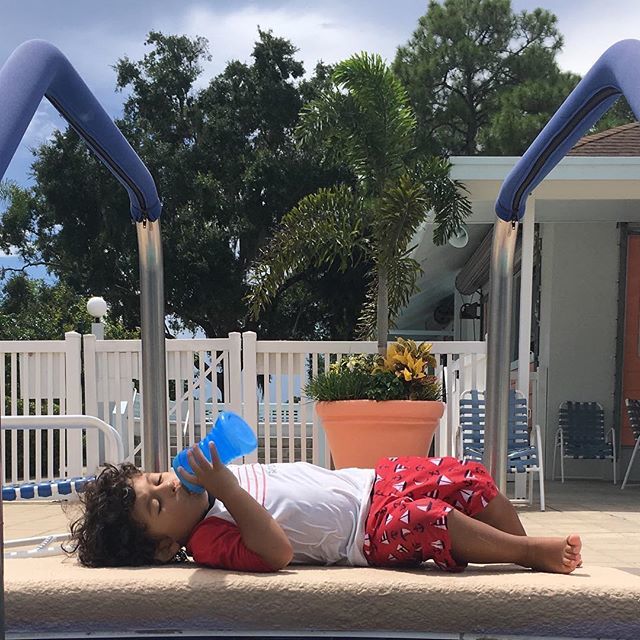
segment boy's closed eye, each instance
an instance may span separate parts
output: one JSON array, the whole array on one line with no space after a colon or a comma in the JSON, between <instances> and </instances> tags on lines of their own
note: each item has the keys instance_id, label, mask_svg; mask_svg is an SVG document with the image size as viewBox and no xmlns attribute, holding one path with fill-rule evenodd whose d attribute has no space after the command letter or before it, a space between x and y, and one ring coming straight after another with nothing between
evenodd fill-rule
<instances>
[{"instance_id":1,"label":"boy's closed eye","mask_svg":"<svg viewBox=\"0 0 640 640\"><path fill-rule=\"evenodd\" d=\"M157 509L156 515L160 515L161 509L161 503L159 498L155 498L156 501L158 506ZM159 473L158 476L157 481L154 486L160 486L162 482L162 473Z\"/></svg>"}]
</instances>

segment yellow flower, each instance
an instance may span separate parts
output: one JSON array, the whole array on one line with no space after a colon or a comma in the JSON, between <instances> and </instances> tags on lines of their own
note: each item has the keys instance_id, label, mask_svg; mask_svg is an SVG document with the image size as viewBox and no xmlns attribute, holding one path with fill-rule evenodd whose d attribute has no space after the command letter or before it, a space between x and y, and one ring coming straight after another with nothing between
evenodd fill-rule
<instances>
[{"instance_id":1,"label":"yellow flower","mask_svg":"<svg viewBox=\"0 0 640 640\"><path fill-rule=\"evenodd\" d=\"M386 356L380 359L373 372L386 371L392 372L398 377L407 382L424 379L429 368L434 368L437 364L436 358L430 353L432 344L426 343L417 344L412 340L405 340L401 338L388 346Z\"/></svg>"},{"instance_id":2,"label":"yellow flower","mask_svg":"<svg viewBox=\"0 0 640 640\"><path fill-rule=\"evenodd\" d=\"M409 353L407 353L404 359L402 374L407 381L423 378L425 375L424 371L426 364L421 358L416 359Z\"/></svg>"}]
</instances>

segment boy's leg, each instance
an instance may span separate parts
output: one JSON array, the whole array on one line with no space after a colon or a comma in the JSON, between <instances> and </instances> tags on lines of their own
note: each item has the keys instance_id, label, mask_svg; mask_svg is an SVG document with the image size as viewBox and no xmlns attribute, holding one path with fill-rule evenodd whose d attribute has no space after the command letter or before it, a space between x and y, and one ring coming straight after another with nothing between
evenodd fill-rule
<instances>
[{"instance_id":1,"label":"boy's leg","mask_svg":"<svg viewBox=\"0 0 640 640\"><path fill-rule=\"evenodd\" d=\"M483 510L472 517L495 528L507 533L520 536L526 536L526 532L519 518L517 511L509 499L504 494L498 493Z\"/></svg>"},{"instance_id":2,"label":"boy's leg","mask_svg":"<svg viewBox=\"0 0 640 640\"><path fill-rule=\"evenodd\" d=\"M447 516L447 525L451 546L451 554L456 561L461 564L469 562L485 564L496 563L512 563L542 571L557 573L569 573L576 569L581 560L581 541L578 535L572 534L564 538L531 537L509 534L456 510L451 510Z\"/></svg>"}]
</instances>

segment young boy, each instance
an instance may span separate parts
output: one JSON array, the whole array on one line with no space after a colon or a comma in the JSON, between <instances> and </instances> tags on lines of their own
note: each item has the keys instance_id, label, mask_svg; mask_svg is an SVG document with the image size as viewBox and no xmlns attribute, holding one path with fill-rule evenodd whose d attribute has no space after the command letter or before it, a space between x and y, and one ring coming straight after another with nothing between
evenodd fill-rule
<instances>
[{"instance_id":1,"label":"young boy","mask_svg":"<svg viewBox=\"0 0 640 640\"><path fill-rule=\"evenodd\" d=\"M188 458L194 474L178 469L186 479L205 488L203 493L188 493L174 472L142 473L132 465L108 466L85 490L82 499L84 513L72 526L72 549L84 566L126 566L170 562L185 548L197 563L217 568L248 571L276 571L290 564L341 564L360 566L411 567L431 558L443 570L460 571L469 563L512 563L546 572L569 573L581 564L581 539L573 533L565 538L528 537L510 501L499 492L482 464L448 458L383 458L374 469L345 469L332 471L306 463L222 465L212 442L210 463L196 446L189 451Z\"/></svg>"}]
</instances>

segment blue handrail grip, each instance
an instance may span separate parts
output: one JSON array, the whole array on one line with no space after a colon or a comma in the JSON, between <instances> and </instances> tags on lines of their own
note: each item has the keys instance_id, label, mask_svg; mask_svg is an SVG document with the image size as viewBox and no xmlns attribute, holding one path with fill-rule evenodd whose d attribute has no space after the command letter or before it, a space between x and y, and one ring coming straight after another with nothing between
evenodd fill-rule
<instances>
[{"instance_id":1,"label":"blue handrail grip","mask_svg":"<svg viewBox=\"0 0 640 640\"><path fill-rule=\"evenodd\" d=\"M2 486L2 497L3 501L14 501L18 499L28 499L54 497L54 486L58 495L69 495L74 492L78 494L83 493L88 482L95 480L95 475L89 476L81 476L70 478L59 478L51 480L45 480L37 482L27 481L23 483Z\"/></svg>"},{"instance_id":2,"label":"blue handrail grip","mask_svg":"<svg viewBox=\"0 0 640 640\"><path fill-rule=\"evenodd\" d=\"M57 47L44 40L30 40L16 48L0 71L0 178L3 176L43 96L47 98L84 140L128 192L131 206L131 215L135 222L156 221L160 217L161 205L154 182L146 167L70 63Z\"/></svg>"},{"instance_id":3,"label":"blue handrail grip","mask_svg":"<svg viewBox=\"0 0 640 640\"><path fill-rule=\"evenodd\" d=\"M41 497L52 497L52 482L41 482L37 484L38 496Z\"/></svg>"},{"instance_id":4,"label":"blue handrail grip","mask_svg":"<svg viewBox=\"0 0 640 640\"><path fill-rule=\"evenodd\" d=\"M71 482L67 480L58 483L58 493L62 495L66 495L71 493L72 489Z\"/></svg>"},{"instance_id":5,"label":"blue handrail grip","mask_svg":"<svg viewBox=\"0 0 640 640\"><path fill-rule=\"evenodd\" d=\"M22 486L21 486L19 490L21 498L25 499L29 499L35 496L35 484L27 484Z\"/></svg>"},{"instance_id":6,"label":"blue handrail grip","mask_svg":"<svg viewBox=\"0 0 640 640\"><path fill-rule=\"evenodd\" d=\"M561 160L577 141L613 104L621 95L625 96L636 117L640 120L640 40L628 39L617 42L606 50L567 98L506 177L498 196L495 207L497 216L506 221L521 220L525 213L526 201L529 194Z\"/></svg>"}]
</instances>

